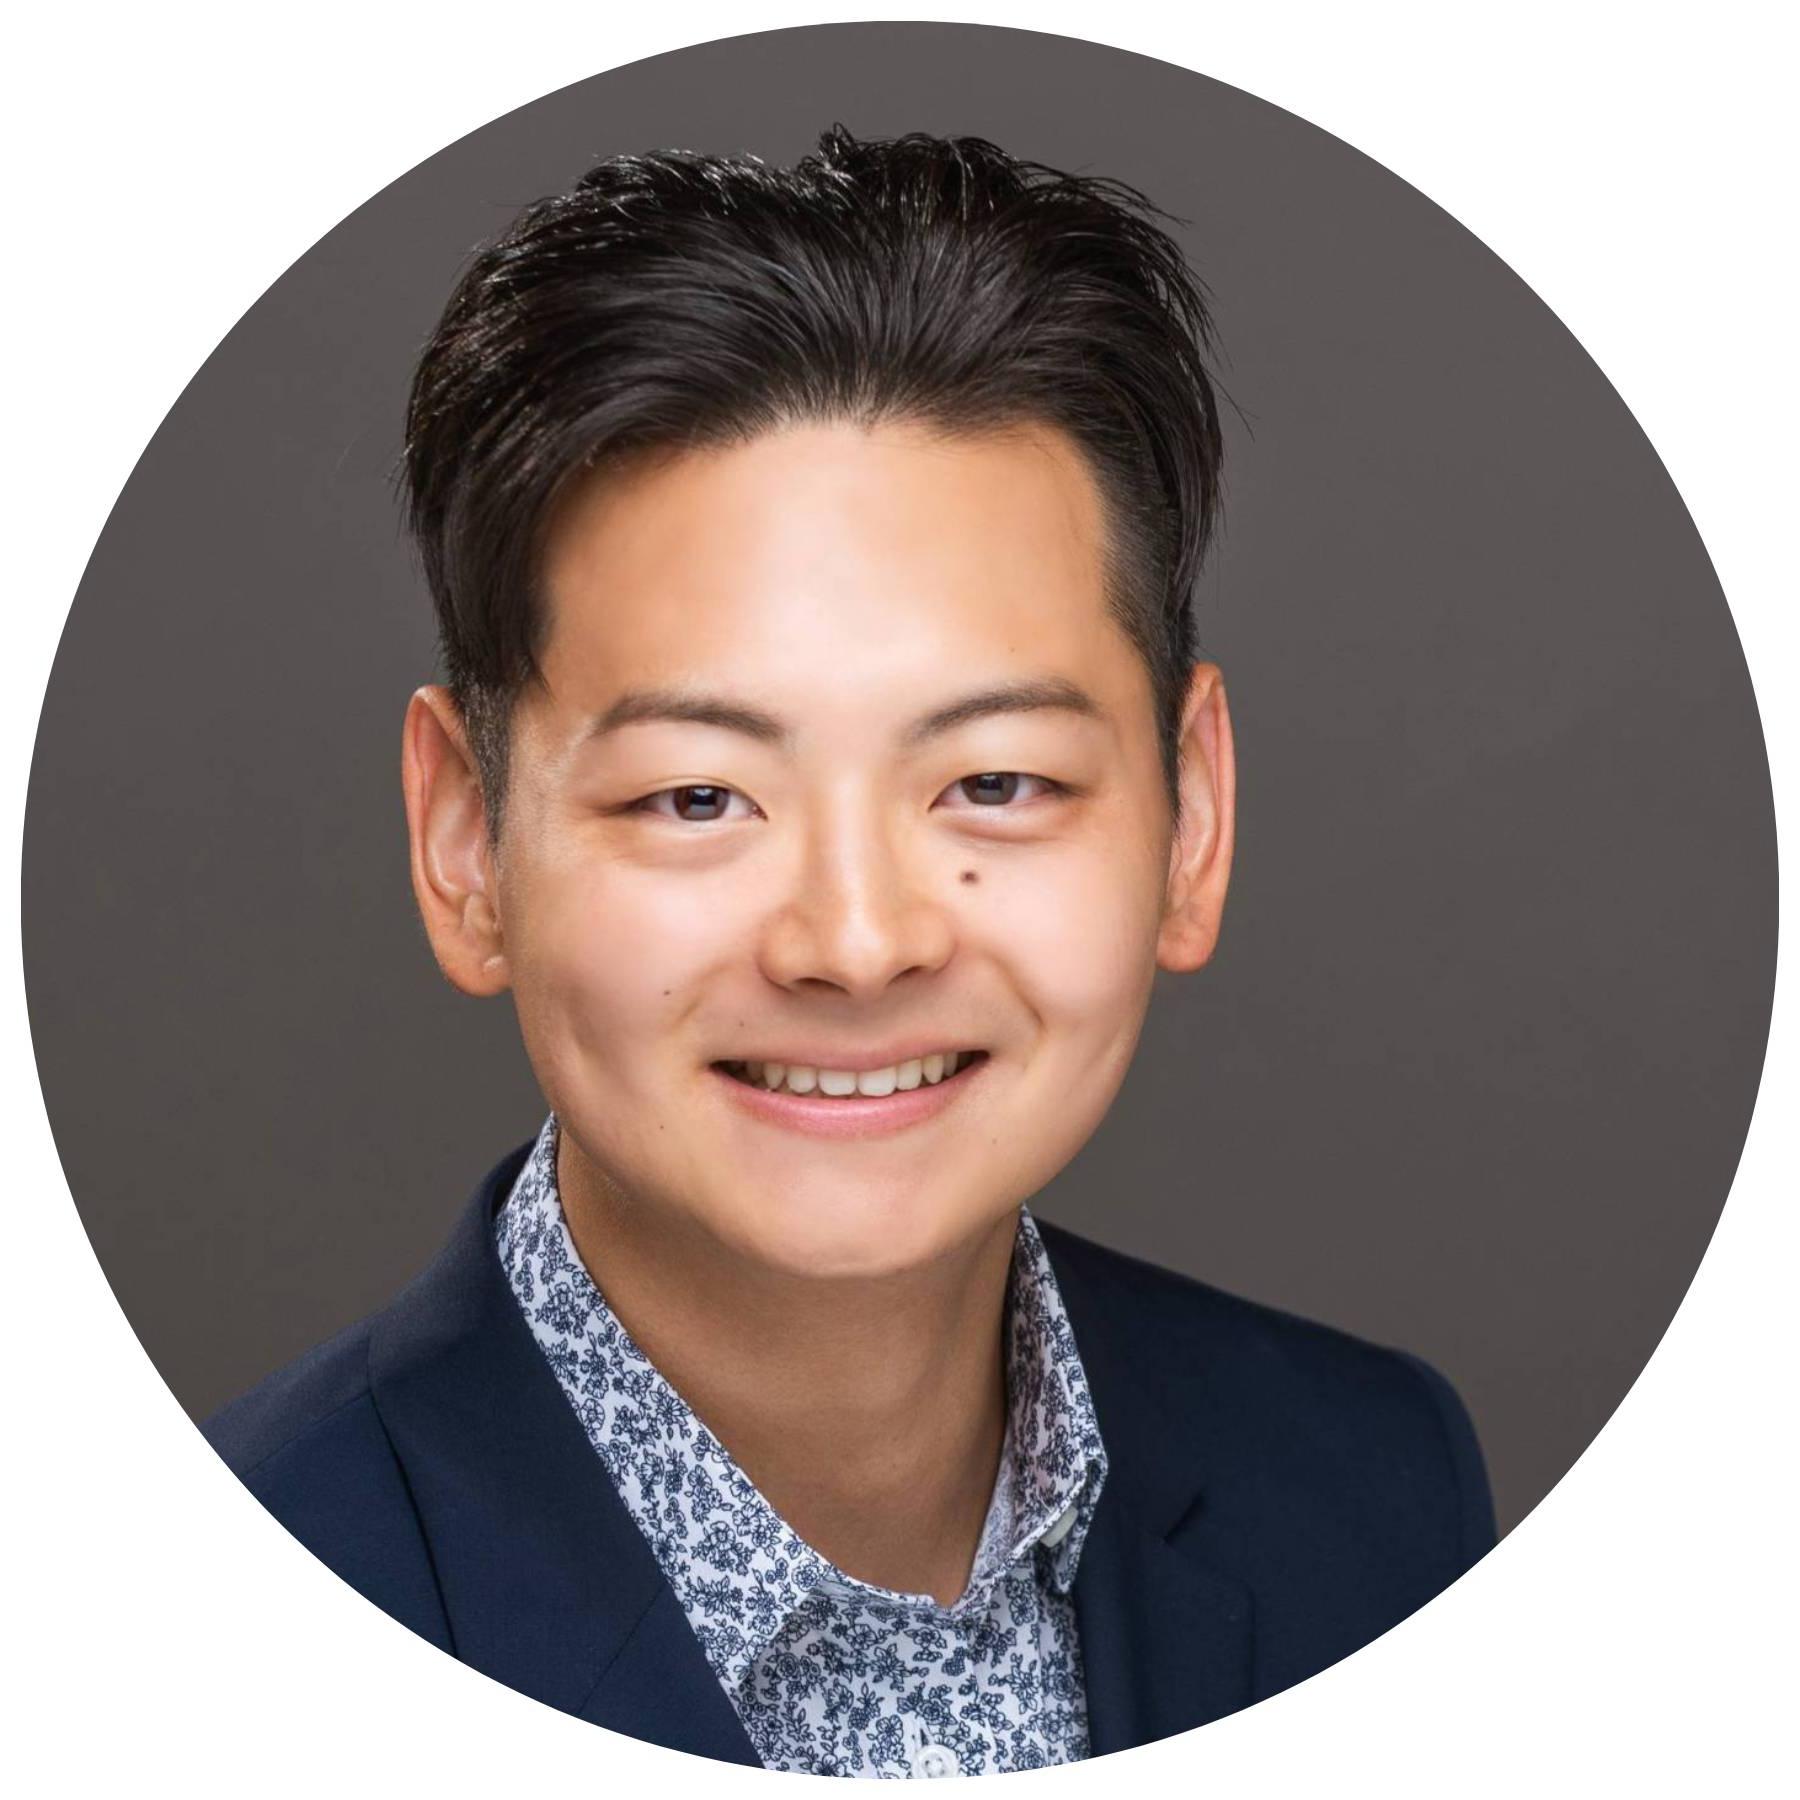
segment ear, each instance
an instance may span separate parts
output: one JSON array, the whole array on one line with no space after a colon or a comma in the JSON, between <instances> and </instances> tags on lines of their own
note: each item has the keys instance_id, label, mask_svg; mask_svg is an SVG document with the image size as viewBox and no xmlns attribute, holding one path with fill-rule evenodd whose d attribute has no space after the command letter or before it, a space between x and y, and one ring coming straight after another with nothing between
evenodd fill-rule
<instances>
[{"instance_id":1,"label":"ear","mask_svg":"<svg viewBox=\"0 0 1800 1800\"><path fill-rule=\"evenodd\" d=\"M1193 665L1179 738L1181 819L1172 844L1163 918L1156 947L1159 967L1176 973L1200 968L1214 954L1219 934L1233 856L1235 813L1235 763L1233 739L1222 673L1216 664L1203 662Z\"/></svg>"},{"instance_id":2,"label":"ear","mask_svg":"<svg viewBox=\"0 0 1800 1800\"><path fill-rule=\"evenodd\" d=\"M444 686L425 686L411 696L403 724L402 777L410 843L411 878L417 904L437 962L448 981L467 994L485 997L505 990L510 983L499 918L494 864L487 838L484 807L474 761L468 747L460 713Z\"/></svg>"}]
</instances>

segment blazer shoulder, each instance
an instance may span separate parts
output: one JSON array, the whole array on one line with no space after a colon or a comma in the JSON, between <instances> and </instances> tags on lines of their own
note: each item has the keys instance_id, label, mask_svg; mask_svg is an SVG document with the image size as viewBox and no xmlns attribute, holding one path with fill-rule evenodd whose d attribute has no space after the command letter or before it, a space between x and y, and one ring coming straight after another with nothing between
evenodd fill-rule
<instances>
[{"instance_id":1,"label":"blazer shoulder","mask_svg":"<svg viewBox=\"0 0 1800 1800\"><path fill-rule=\"evenodd\" d=\"M368 1373L370 1339L378 1316L373 1314L308 1351L215 1412L200 1427L206 1439L262 1505L298 1540L358 1592L441 1648L451 1648L447 1623L423 1530L405 1474L376 1407Z\"/></svg>"},{"instance_id":2,"label":"blazer shoulder","mask_svg":"<svg viewBox=\"0 0 1800 1800\"><path fill-rule=\"evenodd\" d=\"M1062 1227L1038 1222L1056 1270L1077 1281L1091 1313L1105 1315L1107 1328L1145 1349L1159 1350L1153 1361L1167 1367L1192 1366L1192 1355L1171 1356L1169 1352L1206 1352L1213 1368L1236 1365L1326 1377L1390 1371L1399 1353L1336 1327L1242 1296L1169 1268L1101 1244Z\"/></svg>"},{"instance_id":3,"label":"blazer shoulder","mask_svg":"<svg viewBox=\"0 0 1800 1800\"><path fill-rule=\"evenodd\" d=\"M1410 1496L1443 1545L1446 1560L1459 1574L1494 1545L1496 1533L1490 1484L1474 1427L1457 1389L1439 1370L1417 1355L1240 1295L1040 1222L1055 1267L1072 1277L1093 1327L1104 1331L1112 1358L1150 1376L1167 1415L1193 1421L1214 1442L1244 1452L1242 1466L1287 1472L1298 1485L1333 1483L1347 1502L1362 1490L1384 1510Z\"/></svg>"},{"instance_id":4,"label":"blazer shoulder","mask_svg":"<svg viewBox=\"0 0 1800 1800\"><path fill-rule=\"evenodd\" d=\"M217 1410L201 1424L203 1435L239 1477L247 1480L269 1460L329 1425L335 1414L369 1396L368 1354L373 1318L364 1318L299 1356Z\"/></svg>"}]
</instances>

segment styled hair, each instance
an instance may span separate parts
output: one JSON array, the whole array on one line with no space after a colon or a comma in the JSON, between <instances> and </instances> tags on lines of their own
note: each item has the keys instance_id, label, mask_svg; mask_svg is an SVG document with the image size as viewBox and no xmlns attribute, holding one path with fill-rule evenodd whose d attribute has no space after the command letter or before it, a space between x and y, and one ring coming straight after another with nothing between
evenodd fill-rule
<instances>
[{"instance_id":1,"label":"styled hair","mask_svg":"<svg viewBox=\"0 0 1800 1800\"><path fill-rule=\"evenodd\" d=\"M415 369L405 421L404 503L437 614L445 681L464 722L492 837L499 840L513 705L538 674L547 614L539 578L548 525L562 497L589 471L636 452L736 445L797 422L909 423L956 435L1033 422L1063 429L1084 452L1105 505L1107 602L1151 675L1167 796L1179 817L1179 720L1196 644L1191 593L1219 514L1222 443L1209 360L1216 344L1205 289L1157 218L1171 218L1128 185L1017 159L985 139L917 134L863 141L836 124L792 167L673 150L598 162L567 192L534 201L466 266Z\"/></svg>"}]
</instances>

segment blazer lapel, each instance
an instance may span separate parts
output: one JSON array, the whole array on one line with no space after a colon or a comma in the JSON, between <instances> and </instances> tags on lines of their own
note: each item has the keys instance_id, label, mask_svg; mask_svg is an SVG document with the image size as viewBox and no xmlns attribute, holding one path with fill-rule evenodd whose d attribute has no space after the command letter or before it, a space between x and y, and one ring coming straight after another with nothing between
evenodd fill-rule
<instances>
[{"instance_id":1,"label":"blazer lapel","mask_svg":"<svg viewBox=\"0 0 1800 1800\"><path fill-rule=\"evenodd\" d=\"M1080 1255L1065 1235L1039 1221L1090 1387L1108 1459L1108 1475L1083 1547L1073 1591L1082 1650L1092 1754L1106 1754L1195 1728L1250 1704L1253 1694L1253 1602L1249 1588L1236 1576L1205 1561L1184 1533L1202 1510L1204 1435L1196 1420L1172 1417L1155 1390L1152 1372L1126 1351L1105 1292L1089 1286Z\"/></svg>"},{"instance_id":2,"label":"blazer lapel","mask_svg":"<svg viewBox=\"0 0 1800 1800\"><path fill-rule=\"evenodd\" d=\"M1091 1753L1100 1756L1194 1729L1250 1703L1252 1603L1242 1582L1209 1569L1146 1524L1142 1515L1112 1486L1110 1477L1083 1548L1074 1591L1085 1676Z\"/></svg>"},{"instance_id":3,"label":"blazer lapel","mask_svg":"<svg viewBox=\"0 0 1800 1800\"><path fill-rule=\"evenodd\" d=\"M492 1223L531 1147L527 1142L496 1165L464 1208L444 1253L380 1316L371 1339L370 1373L373 1398L410 1484L436 1570L458 1659L550 1706L670 1748L758 1767L759 1761L641 1533L629 1515L530 1333L500 1265Z\"/></svg>"}]
</instances>

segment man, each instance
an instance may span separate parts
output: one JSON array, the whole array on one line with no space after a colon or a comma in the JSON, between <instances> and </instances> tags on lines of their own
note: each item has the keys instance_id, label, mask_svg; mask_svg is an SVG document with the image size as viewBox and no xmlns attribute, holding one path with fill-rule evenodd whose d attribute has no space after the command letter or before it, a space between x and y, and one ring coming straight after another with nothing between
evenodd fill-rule
<instances>
[{"instance_id":1,"label":"man","mask_svg":"<svg viewBox=\"0 0 1800 1800\"><path fill-rule=\"evenodd\" d=\"M794 168L674 154L612 160L526 213L468 269L419 364L407 420L410 515L439 617L448 682L413 694L402 741L414 893L442 972L468 994L510 993L550 1115L479 1184L442 1256L396 1301L223 1410L208 1435L266 1506L356 1588L445 1650L551 1705L636 1736L724 1759L829 1774L932 1777L1062 1763L1192 1728L1303 1678L1383 1632L1453 1580L1494 1541L1490 1500L1472 1429L1450 1386L1426 1365L1115 1254L1033 1218L1025 1204L1088 1140L1125 1076L1157 969L1196 970L1216 948L1232 857L1235 754L1221 670L1196 658L1189 595L1218 511L1220 444L1203 295L1141 195L1018 161L979 139L860 142L836 127Z\"/></svg>"}]
</instances>

